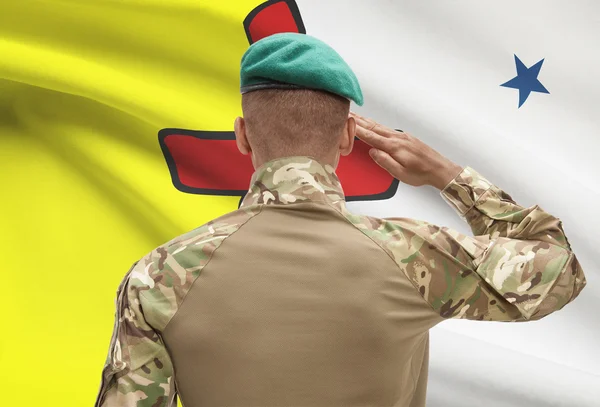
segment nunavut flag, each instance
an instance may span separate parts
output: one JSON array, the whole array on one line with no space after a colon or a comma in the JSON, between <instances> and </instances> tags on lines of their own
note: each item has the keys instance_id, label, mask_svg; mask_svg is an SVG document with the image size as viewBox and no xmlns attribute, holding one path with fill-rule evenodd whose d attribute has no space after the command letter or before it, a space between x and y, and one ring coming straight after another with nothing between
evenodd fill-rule
<instances>
[{"instance_id":1,"label":"nunavut flag","mask_svg":"<svg viewBox=\"0 0 600 407\"><path fill-rule=\"evenodd\" d=\"M463 166L470 165L507 191L522 205L539 204L562 221L589 278L591 289L557 316L535 324L483 324L467 321L448 321L432 330L429 400L430 406L597 406L600 357L598 349L600 295L594 295L593 282L598 269L600 183L598 101L600 95L599 6L591 1L558 2L409 1L234 0L3 0L0 4L0 248L2 259L0 359L0 406L78 407L94 404L113 326L115 291L131 264L160 244L237 208L253 174L250 159L236 151L233 133L233 121L240 113L239 62L249 44L274 33L291 31L314 35L334 47L355 71L364 91L365 107L358 112L415 135ZM424 219L470 232L433 189L400 184L368 158L366 145L357 140L352 154L341 158L338 172L351 210L381 217L400 216Z\"/></svg>"}]
</instances>

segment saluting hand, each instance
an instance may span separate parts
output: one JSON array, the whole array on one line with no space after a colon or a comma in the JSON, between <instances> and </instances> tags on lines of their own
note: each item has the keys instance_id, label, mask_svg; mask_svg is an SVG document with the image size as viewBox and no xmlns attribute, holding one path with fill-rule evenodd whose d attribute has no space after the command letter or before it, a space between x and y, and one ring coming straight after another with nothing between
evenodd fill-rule
<instances>
[{"instance_id":1,"label":"saluting hand","mask_svg":"<svg viewBox=\"0 0 600 407\"><path fill-rule=\"evenodd\" d=\"M395 178L409 185L415 186L430 185L441 190L461 172L463 168L442 155L415 137L407 133L391 129L374 121L350 112L350 116L354 118L357 124L356 133L357 137L372 147L370 154L373 160L380 166L386 170Z\"/></svg>"}]
</instances>

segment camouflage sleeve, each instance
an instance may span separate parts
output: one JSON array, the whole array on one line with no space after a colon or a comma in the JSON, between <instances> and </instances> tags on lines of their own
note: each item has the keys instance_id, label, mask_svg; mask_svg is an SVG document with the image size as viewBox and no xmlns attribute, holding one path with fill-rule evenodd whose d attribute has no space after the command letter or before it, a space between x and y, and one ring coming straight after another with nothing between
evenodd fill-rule
<instances>
[{"instance_id":1,"label":"camouflage sleeve","mask_svg":"<svg viewBox=\"0 0 600 407\"><path fill-rule=\"evenodd\" d=\"M385 219L393 224L394 233L406 240L407 245L388 245L402 270L429 305L443 318L457 318L494 321L523 321L536 320L560 309L577 297L587 283L579 262L572 251L559 219L547 213L537 205L527 208L521 207L506 193L492 184L470 167L466 167L440 193L470 225L475 236L468 236L450 228L433 225L423 221L401 218ZM387 240L396 239L390 235Z\"/></svg>"},{"instance_id":2,"label":"camouflage sleeve","mask_svg":"<svg viewBox=\"0 0 600 407\"><path fill-rule=\"evenodd\" d=\"M512 197L486 179L470 167L466 167L456 177L447 184L440 194L470 226L474 235L488 235L492 238L502 237L516 239L541 241L570 250L570 245L563 230L561 221L545 211L537 205L525 208L517 204Z\"/></svg>"},{"instance_id":3,"label":"camouflage sleeve","mask_svg":"<svg viewBox=\"0 0 600 407\"><path fill-rule=\"evenodd\" d=\"M121 283L117 291L115 324L108 355L102 374L102 381L94 407L176 407L176 396L172 362L159 334L145 319L143 307L148 303L143 294L151 282L144 280L143 266L145 262L138 262L132 267Z\"/></svg>"}]
</instances>

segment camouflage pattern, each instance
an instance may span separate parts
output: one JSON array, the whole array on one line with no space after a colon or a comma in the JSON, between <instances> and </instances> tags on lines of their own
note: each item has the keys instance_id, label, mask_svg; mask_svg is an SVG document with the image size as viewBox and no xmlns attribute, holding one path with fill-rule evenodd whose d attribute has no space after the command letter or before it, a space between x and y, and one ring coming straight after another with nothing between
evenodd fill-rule
<instances>
[{"instance_id":1,"label":"camouflage pattern","mask_svg":"<svg viewBox=\"0 0 600 407\"><path fill-rule=\"evenodd\" d=\"M259 204L286 204L308 200L325 202L338 210L345 218L386 251L427 302L441 317L513 322L539 319L561 308L576 297L586 284L580 264L572 252L559 220L541 209L538 205L527 208L521 207L507 194L470 167L465 167L439 194L468 222L475 236L467 236L449 228L414 219L400 218L383 219L354 214L347 210L341 183L330 165L322 165L312 157L297 156L274 160L264 164L253 176L250 190L242 202L243 207Z\"/></svg>"},{"instance_id":2,"label":"camouflage pattern","mask_svg":"<svg viewBox=\"0 0 600 407\"><path fill-rule=\"evenodd\" d=\"M175 313L192 285L223 240L254 216L260 212L260 205L232 212L174 239L159 247L134 264L120 285L117 292L115 325L108 355L102 375L102 381L95 406L176 407L176 395L172 362L161 338L161 333Z\"/></svg>"},{"instance_id":3,"label":"camouflage pattern","mask_svg":"<svg viewBox=\"0 0 600 407\"><path fill-rule=\"evenodd\" d=\"M296 156L270 161L260 166L254 173L251 179L251 187L239 207L261 204L282 204L295 203L309 200L328 203L341 210L345 205L345 197L340 181L331 165L326 164L322 165L312 157Z\"/></svg>"},{"instance_id":4,"label":"camouflage pattern","mask_svg":"<svg viewBox=\"0 0 600 407\"><path fill-rule=\"evenodd\" d=\"M565 235L560 221L536 205L528 208L521 207L507 194L468 166L439 193L468 222L475 236L468 236L449 228L409 218L380 218L354 214L347 210L341 182L330 165L322 165L313 157L295 156L273 160L262 165L252 176L250 188L238 209L185 234L155 249L132 267L118 289L116 321L96 406L175 406L176 394L172 363L160 335L175 314L192 285L223 241L260 212L264 205L285 205L306 202L320 202L333 208L355 227L385 251L424 299L423 306L434 310L441 320L448 318L511 322L536 320L560 309L577 297L586 284L586 279Z\"/></svg>"},{"instance_id":5,"label":"camouflage pattern","mask_svg":"<svg viewBox=\"0 0 600 407\"><path fill-rule=\"evenodd\" d=\"M476 237L480 239L488 237L493 240L483 258L483 261L476 271L497 291L503 294L503 298L520 311L524 319L532 320L539 319L559 309L577 297L587 283L579 261L573 253L570 244L559 219L546 212L538 205L525 208L517 204L510 195L491 183L470 167L466 168L440 192L441 196L450 203L461 217L467 221Z\"/></svg>"},{"instance_id":6,"label":"camouflage pattern","mask_svg":"<svg viewBox=\"0 0 600 407\"><path fill-rule=\"evenodd\" d=\"M442 196L470 226L475 235L489 235L493 238L504 237L519 239L546 241L551 244L570 250L570 246L563 230L561 221L543 210L537 205L527 208L520 207L508 194L491 183L470 167L465 167L463 171L440 192Z\"/></svg>"}]
</instances>

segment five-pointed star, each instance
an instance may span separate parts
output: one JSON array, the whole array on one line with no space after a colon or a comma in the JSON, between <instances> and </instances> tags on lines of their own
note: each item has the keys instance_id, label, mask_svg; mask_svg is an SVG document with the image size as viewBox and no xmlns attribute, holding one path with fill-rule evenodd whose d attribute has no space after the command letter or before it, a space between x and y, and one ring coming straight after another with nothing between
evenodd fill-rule
<instances>
[{"instance_id":1,"label":"five-pointed star","mask_svg":"<svg viewBox=\"0 0 600 407\"><path fill-rule=\"evenodd\" d=\"M527 99L531 92L550 93L540 82L537 78L541 68L544 58L528 69L519 58L514 54L517 72L517 76L505 83L500 85L505 87L514 88L519 90L519 109Z\"/></svg>"}]
</instances>

